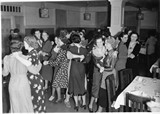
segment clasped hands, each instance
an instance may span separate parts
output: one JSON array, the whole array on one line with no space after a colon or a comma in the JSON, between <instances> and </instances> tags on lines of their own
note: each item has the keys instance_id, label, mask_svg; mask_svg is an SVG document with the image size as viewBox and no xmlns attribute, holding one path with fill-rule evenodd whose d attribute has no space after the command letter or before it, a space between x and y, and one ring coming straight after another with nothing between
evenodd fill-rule
<instances>
[{"instance_id":1,"label":"clasped hands","mask_svg":"<svg viewBox=\"0 0 160 114\"><path fill-rule=\"evenodd\" d=\"M153 64L150 69L151 74L152 73L154 68L158 68L156 70L156 72L159 72L160 68L159 70L158 66Z\"/></svg>"},{"instance_id":2,"label":"clasped hands","mask_svg":"<svg viewBox=\"0 0 160 114\"><path fill-rule=\"evenodd\" d=\"M67 58L70 59L76 58L80 58L80 62L81 61L86 57L83 55L75 55L73 54L69 51L67 51Z\"/></svg>"},{"instance_id":3,"label":"clasped hands","mask_svg":"<svg viewBox=\"0 0 160 114\"><path fill-rule=\"evenodd\" d=\"M45 61L44 60L43 65L48 65L49 63L49 61Z\"/></svg>"},{"instance_id":4,"label":"clasped hands","mask_svg":"<svg viewBox=\"0 0 160 114\"><path fill-rule=\"evenodd\" d=\"M100 73L102 73L104 71L104 67L100 67Z\"/></svg>"}]
</instances>

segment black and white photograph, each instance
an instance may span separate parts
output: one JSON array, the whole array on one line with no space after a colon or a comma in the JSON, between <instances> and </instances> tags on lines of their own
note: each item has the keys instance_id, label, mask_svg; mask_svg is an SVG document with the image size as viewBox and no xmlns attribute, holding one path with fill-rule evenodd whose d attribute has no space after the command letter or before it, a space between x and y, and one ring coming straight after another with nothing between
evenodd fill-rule
<instances>
[{"instance_id":1,"label":"black and white photograph","mask_svg":"<svg viewBox=\"0 0 160 114\"><path fill-rule=\"evenodd\" d=\"M155 113L160 113L160 0L45 0L0 0L0 10L1 20L0 25L1 29L0 34L1 69L0 70L1 77L0 96L0 113L130 113L132 112Z\"/></svg>"}]
</instances>

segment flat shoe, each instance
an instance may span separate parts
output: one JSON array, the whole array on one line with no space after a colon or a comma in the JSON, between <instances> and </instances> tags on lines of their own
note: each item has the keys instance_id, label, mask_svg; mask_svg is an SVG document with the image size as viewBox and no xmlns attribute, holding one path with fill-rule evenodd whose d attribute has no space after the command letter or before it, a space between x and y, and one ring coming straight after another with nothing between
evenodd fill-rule
<instances>
[{"instance_id":1,"label":"flat shoe","mask_svg":"<svg viewBox=\"0 0 160 114\"><path fill-rule=\"evenodd\" d=\"M93 108L88 107L89 111L89 112L93 112Z\"/></svg>"},{"instance_id":2,"label":"flat shoe","mask_svg":"<svg viewBox=\"0 0 160 114\"><path fill-rule=\"evenodd\" d=\"M56 98L54 96L50 96L49 101L52 101Z\"/></svg>"},{"instance_id":3,"label":"flat shoe","mask_svg":"<svg viewBox=\"0 0 160 114\"><path fill-rule=\"evenodd\" d=\"M78 112L79 108L78 106L75 106L74 109L75 110Z\"/></svg>"},{"instance_id":4,"label":"flat shoe","mask_svg":"<svg viewBox=\"0 0 160 114\"><path fill-rule=\"evenodd\" d=\"M81 105L81 109L82 108L86 109L86 105Z\"/></svg>"},{"instance_id":5,"label":"flat shoe","mask_svg":"<svg viewBox=\"0 0 160 114\"><path fill-rule=\"evenodd\" d=\"M62 99L59 99L54 102L56 103L61 103L62 101Z\"/></svg>"},{"instance_id":6,"label":"flat shoe","mask_svg":"<svg viewBox=\"0 0 160 114\"><path fill-rule=\"evenodd\" d=\"M69 101L64 101L64 102L66 106L66 107L71 108L71 105Z\"/></svg>"}]
</instances>

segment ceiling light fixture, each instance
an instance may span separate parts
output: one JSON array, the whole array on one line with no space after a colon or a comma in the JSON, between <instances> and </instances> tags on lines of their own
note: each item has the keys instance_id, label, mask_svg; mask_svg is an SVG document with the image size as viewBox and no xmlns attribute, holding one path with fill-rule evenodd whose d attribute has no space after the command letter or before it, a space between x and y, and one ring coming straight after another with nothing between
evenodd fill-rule
<instances>
[{"instance_id":1,"label":"ceiling light fixture","mask_svg":"<svg viewBox=\"0 0 160 114\"><path fill-rule=\"evenodd\" d=\"M86 4L84 16L84 20L91 20L91 15L88 11L89 3L87 0Z\"/></svg>"}]
</instances>

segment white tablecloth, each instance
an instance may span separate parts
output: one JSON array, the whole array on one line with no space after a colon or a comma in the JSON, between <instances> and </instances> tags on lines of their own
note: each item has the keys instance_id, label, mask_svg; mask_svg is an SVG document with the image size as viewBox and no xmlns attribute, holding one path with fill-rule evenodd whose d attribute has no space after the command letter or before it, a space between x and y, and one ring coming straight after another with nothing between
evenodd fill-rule
<instances>
[{"instance_id":1,"label":"white tablecloth","mask_svg":"<svg viewBox=\"0 0 160 114\"><path fill-rule=\"evenodd\" d=\"M140 91L146 94L142 94L139 96L143 95L141 96L145 95L146 97L146 95L153 98L155 97L155 91L158 92L156 91L160 92L160 80L158 79L154 79L146 77L138 76L136 76L134 80L127 86L117 98L113 105L114 108L116 109L120 108L120 105L125 105L126 93L127 92L138 91Z\"/></svg>"}]
</instances>

